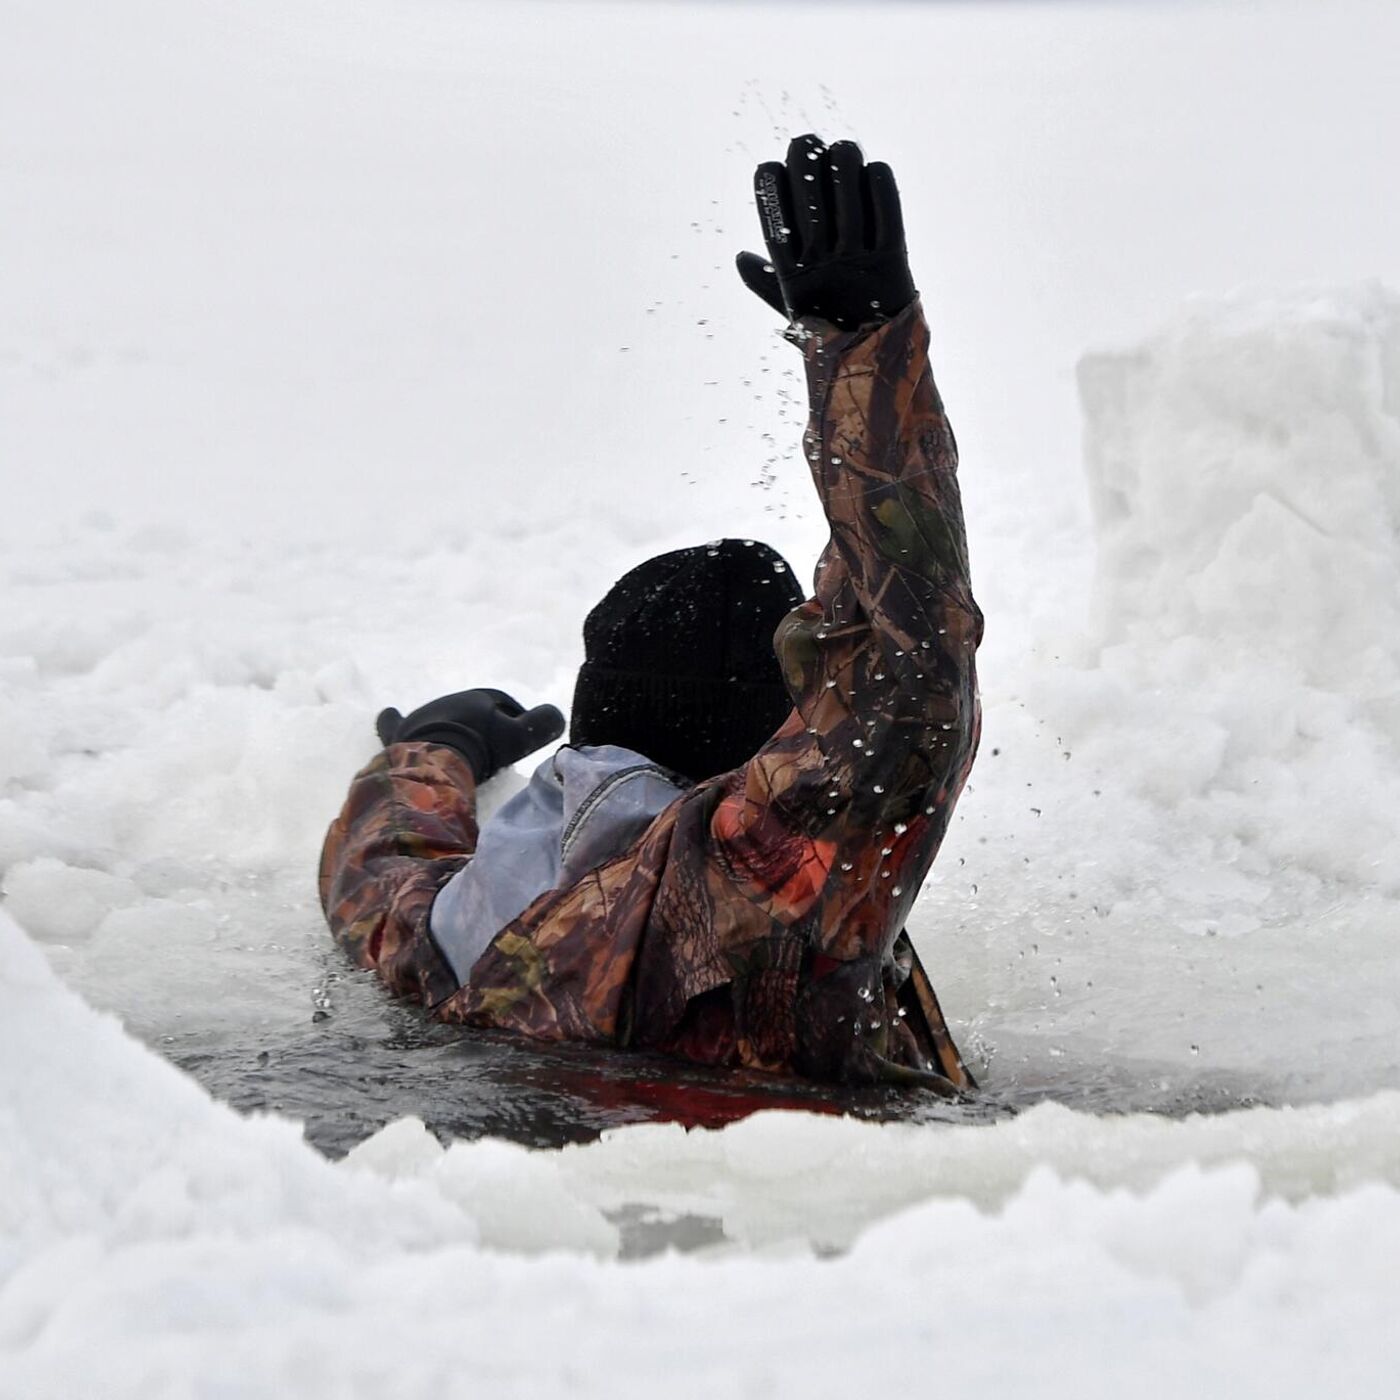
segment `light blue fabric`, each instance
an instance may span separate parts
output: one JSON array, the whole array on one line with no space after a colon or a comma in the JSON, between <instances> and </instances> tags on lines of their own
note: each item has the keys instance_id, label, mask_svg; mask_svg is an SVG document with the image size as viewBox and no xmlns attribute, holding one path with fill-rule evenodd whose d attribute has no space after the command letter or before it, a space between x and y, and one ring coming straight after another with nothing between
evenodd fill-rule
<instances>
[{"instance_id":1,"label":"light blue fabric","mask_svg":"<svg viewBox=\"0 0 1400 1400\"><path fill-rule=\"evenodd\" d=\"M495 936L544 892L574 884L581 876L626 850L685 789L642 755L615 745L562 748L538 766L526 787L505 804L481 827L475 856L438 892L430 913L430 932L462 985L467 981L472 967Z\"/></svg>"}]
</instances>

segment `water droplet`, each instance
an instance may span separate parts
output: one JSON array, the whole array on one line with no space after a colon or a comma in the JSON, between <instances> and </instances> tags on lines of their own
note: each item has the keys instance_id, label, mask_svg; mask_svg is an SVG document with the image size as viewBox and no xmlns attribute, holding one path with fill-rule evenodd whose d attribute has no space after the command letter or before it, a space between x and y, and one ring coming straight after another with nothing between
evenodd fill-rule
<instances>
[{"instance_id":1,"label":"water droplet","mask_svg":"<svg viewBox=\"0 0 1400 1400\"><path fill-rule=\"evenodd\" d=\"M864 747L864 741L858 738L853 741L853 747L859 749Z\"/></svg>"},{"instance_id":2,"label":"water droplet","mask_svg":"<svg viewBox=\"0 0 1400 1400\"><path fill-rule=\"evenodd\" d=\"M901 885L895 885L892 889L892 894L895 898L901 896L903 891Z\"/></svg>"},{"instance_id":3,"label":"water droplet","mask_svg":"<svg viewBox=\"0 0 1400 1400\"><path fill-rule=\"evenodd\" d=\"M896 835L902 835L908 830L907 825L903 822L896 822L894 825L894 830Z\"/></svg>"},{"instance_id":4,"label":"water droplet","mask_svg":"<svg viewBox=\"0 0 1400 1400\"><path fill-rule=\"evenodd\" d=\"M873 791L877 794L882 794L885 790L882 784L873 784Z\"/></svg>"},{"instance_id":5,"label":"water droplet","mask_svg":"<svg viewBox=\"0 0 1400 1400\"><path fill-rule=\"evenodd\" d=\"M858 993L861 1000L868 1003L873 1000L873 992L869 986L861 986Z\"/></svg>"},{"instance_id":6,"label":"water droplet","mask_svg":"<svg viewBox=\"0 0 1400 1400\"><path fill-rule=\"evenodd\" d=\"M848 861L846 862L841 862L840 869L844 872L850 872L853 868L853 864Z\"/></svg>"}]
</instances>

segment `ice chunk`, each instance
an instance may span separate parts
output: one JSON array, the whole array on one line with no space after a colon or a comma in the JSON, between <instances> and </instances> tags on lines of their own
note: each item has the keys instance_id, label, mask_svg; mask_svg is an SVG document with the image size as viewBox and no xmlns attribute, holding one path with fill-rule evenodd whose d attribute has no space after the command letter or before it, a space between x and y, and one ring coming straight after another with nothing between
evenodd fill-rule
<instances>
[{"instance_id":1,"label":"ice chunk","mask_svg":"<svg viewBox=\"0 0 1400 1400\"><path fill-rule=\"evenodd\" d=\"M410 1116L392 1122L351 1150L344 1160L346 1165L367 1169L382 1177L389 1179L420 1175L441 1160L445 1150L421 1119Z\"/></svg>"},{"instance_id":2,"label":"ice chunk","mask_svg":"<svg viewBox=\"0 0 1400 1400\"><path fill-rule=\"evenodd\" d=\"M1400 296L1374 283L1347 289L1241 294L1221 302L1197 302L1159 335L1133 350L1087 356L1078 367L1085 418L1085 457L1099 537L1097 589L1109 637L1205 634L1235 649L1286 654L1309 680L1329 688L1380 637L1393 660L1400 654L1396 584L1400 549Z\"/></svg>"},{"instance_id":3,"label":"ice chunk","mask_svg":"<svg viewBox=\"0 0 1400 1400\"><path fill-rule=\"evenodd\" d=\"M21 920L37 939L48 942L65 943L87 940L109 912L132 904L142 896L134 882L96 869L76 867L50 857L41 857L12 866L5 874L3 888L6 908L14 919Z\"/></svg>"}]
</instances>

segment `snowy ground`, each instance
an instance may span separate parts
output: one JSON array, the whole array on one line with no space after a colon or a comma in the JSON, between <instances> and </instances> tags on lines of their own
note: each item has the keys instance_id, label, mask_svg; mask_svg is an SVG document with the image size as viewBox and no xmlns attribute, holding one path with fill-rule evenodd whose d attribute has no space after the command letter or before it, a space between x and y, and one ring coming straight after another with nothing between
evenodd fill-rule
<instances>
[{"instance_id":1,"label":"snowy ground","mask_svg":"<svg viewBox=\"0 0 1400 1400\"><path fill-rule=\"evenodd\" d=\"M0 2L0 126L7 214L0 222L0 864L8 919L0 933L0 1395L591 1392L848 1394L924 1374L956 1392L1197 1393L1386 1394L1400 1284L1400 838L1400 299L1400 202L1392 194L1396 17L1389 7L509 5L374 0ZM773 1113L712 1133L648 1123L548 1155L489 1139L442 1148L405 1119L332 1167L282 1119L239 1120L91 1010L98 1006L183 1064L207 1046L276 1055L317 1036L337 1054L398 1046L402 1020L328 954L310 880L322 830L369 745L373 710L478 682L567 703L583 612L618 572L652 551L717 535L764 536L806 569L821 539L798 451L795 358L728 264L754 237L747 172L806 125L859 137L902 176L913 255L960 444L976 585L988 618L983 755L912 929L960 1038L998 1101L1036 1108L992 1124L887 1124ZM616 1262L670 1240L697 1252Z\"/></svg>"}]
</instances>

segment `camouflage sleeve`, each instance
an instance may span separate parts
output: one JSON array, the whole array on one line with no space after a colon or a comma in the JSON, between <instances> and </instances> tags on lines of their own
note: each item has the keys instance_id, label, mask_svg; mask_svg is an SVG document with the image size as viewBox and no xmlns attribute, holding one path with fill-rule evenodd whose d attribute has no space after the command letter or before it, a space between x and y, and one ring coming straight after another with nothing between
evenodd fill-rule
<instances>
[{"instance_id":1,"label":"camouflage sleeve","mask_svg":"<svg viewBox=\"0 0 1400 1400\"><path fill-rule=\"evenodd\" d=\"M847 334L818 321L799 325L791 332L805 356L812 410L803 446L832 531L817 569L815 597L780 626L776 645L795 707L792 718L721 797L712 820L716 862L776 925L800 933L806 955L793 1018L799 1057L816 1073L849 1077L864 1051L850 1036L853 1023L881 1031L879 1011L891 949L939 847L975 754L981 721L974 660L983 620L972 598L954 440L928 365L928 328L917 302L887 325ZM865 1036L876 1054L890 1053L889 1035Z\"/></svg>"},{"instance_id":2,"label":"camouflage sleeve","mask_svg":"<svg viewBox=\"0 0 1400 1400\"><path fill-rule=\"evenodd\" d=\"M568 888L543 897L494 940L459 995L440 1010L444 1017L541 1036L651 1046L697 1059L846 1079L878 1077L891 1060L924 1068L936 1062L956 1084L966 1080L922 969L899 982L896 938L939 846L975 753L980 720L973 659L983 624L971 594L953 438L929 369L927 329L918 302L889 323L849 334L817 321L792 328L807 365L812 412L804 449L832 531L817 571L815 597L782 623L775 642L795 708L786 724L745 767L693 789L659 817L635 848ZM921 1010L927 1032L920 1041L907 1031L910 1010Z\"/></svg>"},{"instance_id":3,"label":"camouflage sleeve","mask_svg":"<svg viewBox=\"0 0 1400 1400\"><path fill-rule=\"evenodd\" d=\"M429 912L436 893L476 849L475 782L468 763L452 749L433 744L403 743L389 746L357 774L341 812L328 831L322 854L319 878L320 898L333 934L358 966L374 970L392 991L433 1007L457 990L457 980L429 934Z\"/></svg>"}]
</instances>

